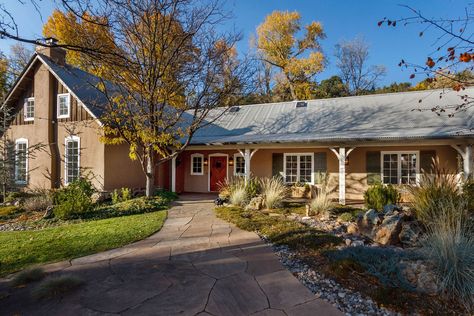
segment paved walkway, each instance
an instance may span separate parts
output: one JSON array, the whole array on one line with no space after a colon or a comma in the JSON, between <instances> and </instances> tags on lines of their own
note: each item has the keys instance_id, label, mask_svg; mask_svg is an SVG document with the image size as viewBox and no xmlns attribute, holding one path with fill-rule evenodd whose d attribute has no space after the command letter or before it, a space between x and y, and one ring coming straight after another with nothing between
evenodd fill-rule
<instances>
[{"instance_id":1,"label":"paved walkway","mask_svg":"<svg viewBox=\"0 0 474 316\"><path fill-rule=\"evenodd\" d=\"M271 248L264 244L256 234L244 231L215 217L212 203L199 201L189 196L187 200L180 200L169 212L168 218L160 232L144 240L125 247L44 267L53 274L71 274L79 277L86 282L78 291L66 293L59 298L39 301L32 300L29 287L7 291L7 284L0 281L0 293L10 291L10 295L2 299L0 295L0 315L89 315L112 314L137 315L343 315L331 305L317 298L281 265Z\"/></svg>"}]
</instances>

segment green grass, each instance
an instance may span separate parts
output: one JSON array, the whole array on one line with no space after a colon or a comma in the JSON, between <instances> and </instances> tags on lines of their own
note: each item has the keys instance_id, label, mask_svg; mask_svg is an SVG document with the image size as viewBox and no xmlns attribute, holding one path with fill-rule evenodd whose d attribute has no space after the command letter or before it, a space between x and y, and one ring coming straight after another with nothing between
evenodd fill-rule
<instances>
[{"instance_id":1,"label":"green grass","mask_svg":"<svg viewBox=\"0 0 474 316\"><path fill-rule=\"evenodd\" d=\"M166 210L149 213L118 217L65 225L33 231L0 232L0 277L35 264L53 262L82 256L118 247L145 238L161 228L166 218Z\"/></svg>"},{"instance_id":2,"label":"green grass","mask_svg":"<svg viewBox=\"0 0 474 316\"><path fill-rule=\"evenodd\" d=\"M272 243L286 245L294 249L299 250L307 249L319 251L324 250L331 249L343 242L342 239L315 229L295 221L280 217L270 216L260 212L249 212L237 207L218 207L216 211L217 216L234 224L241 229L249 231L255 231L269 239Z\"/></svg>"}]
</instances>

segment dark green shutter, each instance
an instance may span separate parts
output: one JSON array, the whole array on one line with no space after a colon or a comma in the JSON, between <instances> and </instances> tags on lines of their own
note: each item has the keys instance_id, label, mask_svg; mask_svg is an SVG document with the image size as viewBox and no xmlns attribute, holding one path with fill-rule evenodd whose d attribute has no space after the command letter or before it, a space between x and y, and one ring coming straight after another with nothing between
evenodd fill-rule
<instances>
[{"instance_id":1,"label":"dark green shutter","mask_svg":"<svg viewBox=\"0 0 474 316\"><path fill-rule=\"evenodd\" d=\"M435 159L436 155L436 151L434 150L429 150L425 151L420 151L420 171L422 172L433 173L433 159Z\"/></svg>"},{"instance_id":2,"label":"dark green shutter","mask_svg":"<svg viewBox=\"0 0 474 316\"><path fill-rule=\"evenodd\" d=\"M381 155L380 151L368 151L366 154L366 163L367 181L367 185L371 185L382 182L381 181Z\"/></svg>"},{"instance_id":3,"label":"dark green shutter","mask_svg":"<svg viewBox=\"0 0 474 316\"><path fill-rule=\"evenodd\" d=\"M283 177L283 153L273 153L272 156L272 176L275 177Z\"/></svg>"},{"instance_id":4,"label":"dark green shutter","mask_svg":"<svg viewBox=\"0 0 474 316\"><path fill-rule=\"evenodd\" d=\"M325 175L327 171L327 156L326 152L318 152L314 154L314 183L316 184L320 184L324 181Z\"/></svg>"}]
</instances>

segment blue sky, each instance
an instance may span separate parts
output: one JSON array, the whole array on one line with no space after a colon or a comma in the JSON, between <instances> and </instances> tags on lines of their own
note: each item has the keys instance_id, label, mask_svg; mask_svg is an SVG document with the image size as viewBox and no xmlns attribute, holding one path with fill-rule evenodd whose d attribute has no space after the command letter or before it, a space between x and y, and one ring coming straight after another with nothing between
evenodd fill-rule
<instances>
[{"instance_id":1,"label":"blue sky","mask_svg":"<svg viewBox=\"0 0 474 316\"><path fill-rule=\"evenodd\" d=\"M324 72L317 76L318 81L329 77L337 73L333 56L334 46L338 41L351 39L357 36L363 36L370 46L370 64L385 65L387 69L387 74L380 84L388 84L395 81L409 81L409 73L400 69L397 65L401 58L409 61L424 62L427 53L434 51L433 43L435 34L427 32L424 37L417 36L422 26L397 26L396 28L378 27L376 22L384 17L393 18L398 18L409 15L407 9L400 7L399 4L408 4L414 8L419 9L428 17L450 17L462 15L465 6L471 2L469 0L334 0L227 0L226 8L233 13L234 19L228 24L243 33L244 38L237 48L241 51L246 51L249 46L249 39L255 32L256 27L264 20L265 16L275 10L300 11L303 23L308 23L314 20L322 23L327 37L322 43L323 50L328 58L329 62ZM39 1L41 15L28 5L19 5L16 0L5 0L19 27L21 34L36 38L41 36L42 25L54 8L53 1L45 0ZM12 42L5 40L0 40L0 50L7 53ZM415 83L421 79L414 79Z\"/></svg>"}]
</instances>

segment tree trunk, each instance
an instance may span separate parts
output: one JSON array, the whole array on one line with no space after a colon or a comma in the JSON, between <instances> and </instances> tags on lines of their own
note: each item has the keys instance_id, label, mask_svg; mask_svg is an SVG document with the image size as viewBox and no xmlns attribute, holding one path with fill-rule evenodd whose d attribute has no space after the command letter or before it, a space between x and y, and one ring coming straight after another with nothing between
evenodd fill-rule
<instances>
[{"instance_id":1,"label":"tree trunk","mask_svg":"<svg viewBox=\"0 0 474 316\"><path fill-rule=\"evenodd\" d=\"M155 172L153 151L152 153L150 149L150 153L149 153L147 158L146 175L146 197L152 197L154 194L154 188L155 190L154 184Z\"/></svg>"}]
</instances>

